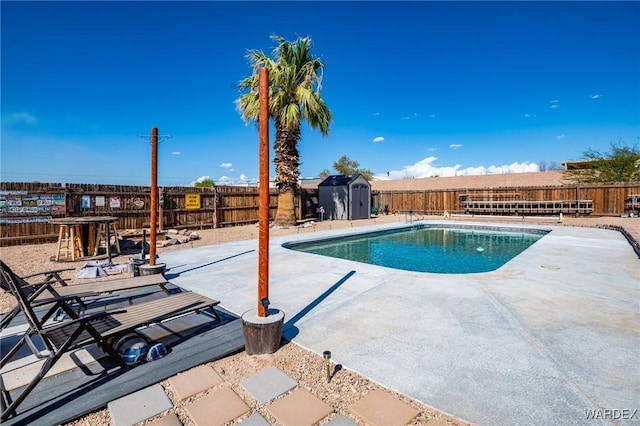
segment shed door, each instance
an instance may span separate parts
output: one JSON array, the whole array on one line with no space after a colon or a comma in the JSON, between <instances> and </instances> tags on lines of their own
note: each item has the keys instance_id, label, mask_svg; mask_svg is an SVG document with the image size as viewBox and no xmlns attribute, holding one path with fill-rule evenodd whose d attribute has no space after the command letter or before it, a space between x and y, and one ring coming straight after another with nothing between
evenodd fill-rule
<instances>
[{"instance_id":1,"label":"shed door","mask_svg":"<svg viewBox=\"0 0 640 426\"><path fill-rule=\"evenodd\" d=\"M369 198L369 189L367 185L357 184L352 185L351 200L351 219L367 219L370 217Z\"/></svg>"}]
</instances>

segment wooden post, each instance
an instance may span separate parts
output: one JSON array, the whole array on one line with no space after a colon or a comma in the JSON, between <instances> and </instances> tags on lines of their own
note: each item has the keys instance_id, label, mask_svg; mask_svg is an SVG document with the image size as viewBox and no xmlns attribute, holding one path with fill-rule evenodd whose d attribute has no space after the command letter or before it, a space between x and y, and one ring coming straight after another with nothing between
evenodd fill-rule
<instances>
[{"instance_id":1,"label":"wooden post","mask_svg":"<svg viewBox=\"0 0 640 426\"><path fill-rule=\"evenodd\" d=\"M214 204L213 223L213 227L214 229L218 228L219 217L218 200L219 195L217 190L214 186L213 190L214 192L214 199L213 206Z\"/></svg>"},{"instance_id":2,"label":"wooden post","mask_svg":"<svg viewBox=\"0 0 640 426\"><path fill-rule=\"evenodd\" d=\"M260 68L259 73L259 207L259 236L258 259L258 302L257 310L246 311L242 316L242 324L245 343L245 351L249 355L271 354L278 350L281 339L284 316L284 312L276 309L269 309L268 290L268 280L269 276L268 263L270 206L269 175L269 110L268 91L269 87L268 72L267 68Z\"/></svg>"},{"instance_id":3,"label":"wooden post","mask_svg":"<svg viewBox=\"0 0 640 426\"><path fill-rule=\"evenodd\" d=\"M259 227L258 282L258 317L267 317L269 313L268 306L269 252L269 221L270 217L269 206L269 118L268 91L269 86L268 75L268 70L264 67L259 70Z\"/></svg>"},{"instance_id":4,"label":"wooden post","mask_svg":"<svg viewBox=\"0 0 640 426\"><path fill-rule=\"evenodd\" d=\"M158 190L157 187L157 159L158 137L158 128L152 128L151 149L151 180L150 221L150 242L149 261L149 265L155 266L156 248L157 211L158 204L157 197Z\"/></svg>"},{"instance_id":5,"label":"wooden post","mask_svg":"<svg viewBox=\"0 0 640 426\"><path fill-rule=\"evenodd\" d=\"M164 219L163 209L164 201L164 196L162 188L159 188L160 197L159 206L159 217L158 221L159 231L163 233Z\"/></svg>"}]
</instances>

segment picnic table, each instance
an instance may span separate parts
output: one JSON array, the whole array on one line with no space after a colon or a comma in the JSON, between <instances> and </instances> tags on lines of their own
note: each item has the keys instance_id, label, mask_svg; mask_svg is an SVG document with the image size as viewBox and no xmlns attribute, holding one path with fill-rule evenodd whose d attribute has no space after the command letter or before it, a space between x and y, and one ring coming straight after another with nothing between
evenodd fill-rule
<instances>
[{"instance_id":1,"label":"picnic table","mask_svg":"<svg viewBox=\"0 0 640 426\"><path fill-rule=\"evenodd\" d=\"M106 255L110 261L112 256L111 243L110 244L111 235L116 236L116 223L119 217L105 216L91 216L87 217L76 217L54 218L49 220L50 223L59 225L59 231L56 252L53 258L56 261L76 261L98 256L101 241L104 237ZM117 237L115 243L116 252L120 255L120 247Z\"/></svg>"}]
</instances>

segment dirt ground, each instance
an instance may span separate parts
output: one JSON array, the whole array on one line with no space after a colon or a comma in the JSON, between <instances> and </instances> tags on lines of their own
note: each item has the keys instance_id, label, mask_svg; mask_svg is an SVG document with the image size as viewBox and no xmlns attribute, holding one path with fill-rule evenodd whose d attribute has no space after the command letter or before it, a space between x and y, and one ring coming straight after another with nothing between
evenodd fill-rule
<instances>
[{"instance_id":1,"label":"dirt ground","mask_svg":"<svg viewBox=\"0 0 640 426\"><path fill-rule=\"evenodd\" d=\"M296 380L304 387L329 404L345 414L346 408L374 390L385 388L381 385L346 369L338 370L328 385L324 376L324 362L321 356L306 350L293 343L287 343L273 355L249 356L242 352L211 363L212 367L228 382L237 384L231 387L241 396L243 391L238 384L244 379L269 366L276 366ZM47 270L66 268L73 268L61 274L71 284L92 281L78 278L76 274L87 261L65 262L56 262L51 259L56 249L56 243L47 244L0 247L0 258L19 275L24 276ZM561 224L558 218L531 219L515 218L461 217L448 218L453 221L466 221L516 223L541 223L548 225L596 227L605 225L622 227L640 242L640 218L602 217L588 217L582 218L564 217ZM199 239L187 243L156 248L161 258L163 252L258 238L258 226L254 225L194 231L199 235ZM402 214L392 215L383 215L368 220L311 222L301 226L286 228L271 228L269 234L273 236L317 232L317 231L406 221L407 217ZM389 393L418 409L420 413L412 425L439 424L461 425L466 423L393 391L385 389ZM70 425L78 426L112 425L108 411L103 409L73 421ZM174 408L168 412L176 413L184 425L191 425L190 420L182 408L185 402L175 400L166 381L161 383L174 403ZM0 289L0 313L6 312L16 304L12 296ZM125 263L138 254L115 256L113 263ZM259 407L253 407L268 420L273 421L267 412L262 412ZM427 220L439 220L443 217L423 217ZM128 271L117 276L132 276Z\"/></svg>"}]
</instances>

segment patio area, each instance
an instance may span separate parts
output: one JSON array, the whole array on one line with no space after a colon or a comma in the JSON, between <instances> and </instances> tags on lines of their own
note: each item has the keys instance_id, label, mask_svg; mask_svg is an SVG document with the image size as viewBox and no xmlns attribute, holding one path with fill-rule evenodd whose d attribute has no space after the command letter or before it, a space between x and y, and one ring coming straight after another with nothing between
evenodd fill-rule
<instances>
[{"instance_id":1,"label":"patio area","mask_svg":"<svg viewBox=\"0 0 640 426\"><path fill-rule=\"evenodd\" d=\"M619 231L573 227L517 225L552 230L545 237L496 272L462 275L414 273L296 252L280 247L286 241L302 240L402 226L393 224L272 238L270 242L270 298L272 306L285 311L284 336L318 354L330 349L336 362L390 388L457 417L479 424L584 424L589 410L632 410L640 408L640 373L634 364L640 357L640 261ZM167 264L167 278L177 285L220 300L224 308L237 315L254 308L257 278L257 240L164 253L161 260Z\"/></svg>"}]
</instances>

